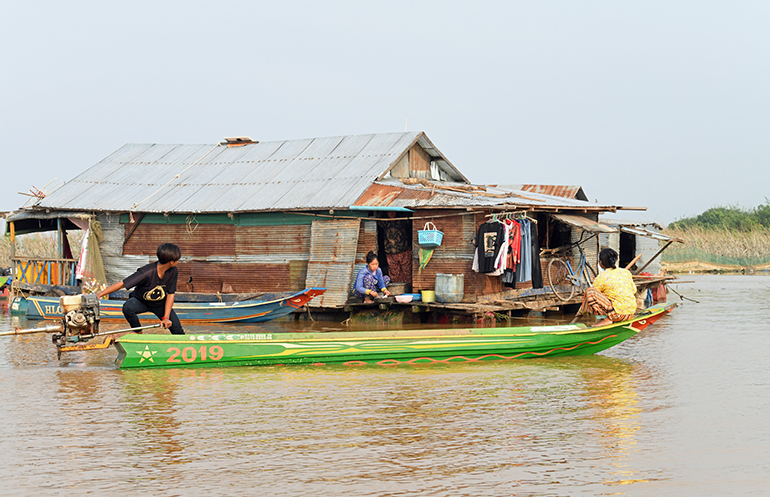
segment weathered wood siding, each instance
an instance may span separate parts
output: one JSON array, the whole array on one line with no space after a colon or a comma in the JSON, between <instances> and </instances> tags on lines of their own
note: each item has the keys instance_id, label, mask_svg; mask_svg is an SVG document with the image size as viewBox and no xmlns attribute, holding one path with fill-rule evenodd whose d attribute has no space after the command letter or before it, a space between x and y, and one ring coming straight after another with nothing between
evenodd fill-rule
<instances>
[{"instance_id":1,"label":"weathered wood siding","mask_svg":"<svg viewBox=\"0 0 770 497\"><path fill-rule=\"evenodd\" d=\"M291 269L289 264L261 264L194 261L182 262L178 265L179 270L178 291L209 293L221 292L226 293L240 293L286 291L290 285L290 277Z\"/></svg>"},{"instance_id":2,"label":"weathered wood siding","mask_svg":"<svg viewBox=\"0 0 770 497\"><path fill-rule=\"evenodd\" d=\"M430 156L418 145L414 145L409 152L410 174L411 177L420 178L430 178L431 171L430 164Z\"/></svg>"},{"instance_id":3,"label":"weathered wood siding","mask_svg":"<svg viewBox=\"0 0 770 497\"><path fill-rule=\"evenodd\" d=\"M123 254L128 255L145 255L154 256L159 245L170 242L179 246L184 257L231 256L236 256L235 225L205 224L199 224L193 227L187 225L169 224L140 224L123 247ZM128 231L130 225L125 225Z\"/></svg>"},{"instance_id":4,"label":"weathered wood siding","mask_svg":"<svg viewBox=\"0 0 770 497\"><path fill-rule=\"evenodd\" d=\"M220 222L207 223L204 216L199 217L203 222L179 223L141 222L135 227L137 216L130 222L119 223L116 216L106 216L101 220L106 239L101 244L109 282L119 281L144 264L154 261L158 244L169 242L177 244L184 254L179 266L179 291L204 293L223 292L254 293L305 289L310 242L310 217L304 224L240 225ZM128 241L123 245L124 238L130 233Z\"/></svg>"},{"instance_id":5,"label":"weathered wood siding","mask_svg":"<svg viewBox=\"0 0 770 497\"><path fill-rule=\"evenodd\" d=\"M419 144L415 144L401 157L397 161L390 170L391 177L396 178L431 178L431 160L430 156Z\"/></svg>"}]
</instances>

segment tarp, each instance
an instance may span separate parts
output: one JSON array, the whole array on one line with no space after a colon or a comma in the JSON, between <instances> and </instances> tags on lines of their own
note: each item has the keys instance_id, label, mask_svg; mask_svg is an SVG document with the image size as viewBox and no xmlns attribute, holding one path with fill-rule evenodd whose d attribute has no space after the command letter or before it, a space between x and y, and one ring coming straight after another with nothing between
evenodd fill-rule
<instances>
[{"instance_id":1,"label":"tarp","mask_svg":"<svg viewBox=\"0 0 770 497\"><path fill-rule=\"evenodd\" d=\"M82 280L84 285L87 283L92 287L94 283L97 284L106 285L106 276L99 246L99 242L103 239L104 235L100 224L95 218L91 218L88 222L86 234L83 239L81 252L76 270L76 277ZM77 219L77 224L81 227L82 221Z\"/></svg>"}]
</instances>

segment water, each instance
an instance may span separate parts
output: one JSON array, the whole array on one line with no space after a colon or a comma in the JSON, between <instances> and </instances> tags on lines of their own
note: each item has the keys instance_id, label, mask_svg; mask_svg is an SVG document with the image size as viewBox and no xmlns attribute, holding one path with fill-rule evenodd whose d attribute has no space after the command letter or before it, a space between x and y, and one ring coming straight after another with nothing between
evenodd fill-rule
<instances>
[{"instance_id":1,"label":"water","mask_svg":"<svg viewBox=\"0 0 770 497\"><path fill-rule=\"evenodd\" d=\"M673 288L700 303L684 302L673 313L630 340L597 356L488 363L385 367L260 367L118 371L113 364L115 349L70 355L59 362L46 336L0 337L0 475L3 495L151 494L156 495L459 495L767 495L770 491L770 305L770 276L695 276ZM5 314L0 319L0 332L25 323ZM672 292L669 301L680 301Z\"/></svg>"}]
</instances>

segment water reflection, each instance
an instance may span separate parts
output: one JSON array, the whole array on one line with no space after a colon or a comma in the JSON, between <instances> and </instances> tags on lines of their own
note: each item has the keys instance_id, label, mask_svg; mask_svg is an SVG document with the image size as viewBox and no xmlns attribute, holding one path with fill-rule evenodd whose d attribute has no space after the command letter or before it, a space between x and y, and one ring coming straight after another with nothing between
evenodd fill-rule
<instances>
[{"instance_id":1,"label":"water reflection","mask_svg":"<svg viewBox=\"0 0 770 497\"><path fill-rule=\"evenodd\" d=\"M602 436L605 453L614 469L613 474L618 479L604 482L610 484L627 484L635 482L647 482L647 478L640 475L631 466L631 454L637 450L637 433L641 428L639 417L641 410L639 406L639 395L636 390L637 378L640 372L634 370L642 368L622 361L614 361L605 368L589 368L583 371L584 382L589 403L593 406L594 418L598 424L598 430Z\"/></svg>"},{"instance_id":2,"label":"water reflection","mask_svg":"<svg viewBox=\"0 0 770 497\"><path fill-rule=\"evenodd\" d=\"M118 374L116 379L118 398L122 416L119 430L129 447L129 455L139 455L150 460L169 465L189 462L189 458L185 456L184 449L182 423L178 411L180 407L179 396L180 380L182 376L189 376L199 371L176 370L161 373L155 370L142 370Z\"/></svg>"},{"instance_id":3,"label":"water reflection","mask_svg":"<svg viewBox=\"0 0 770 497\"><path fill-rule=\"evenodd\" d=\"M766 413L770 408L769 364L765 357L770 341L765 329L770 310L756 301L770 295L770 278L699 277L699 292L688 293L703 303L686 305L632 339L600 355L506 362L378 367L311 366L149 370L116 370L114 349L65 355L59 362L47 336L3 337L0 341L0 474L6 494L98 494L131 492L154 495L338 495L651 495L762 494L769 484ZM272 333L291 330L292 322L248 327ZM11 318L0 314L0 329L10 329ZM311 323L309 327L332 328L333 324ZM245 326L229 326L227 331L244 331Z\"/></svg>"}]
</instances>

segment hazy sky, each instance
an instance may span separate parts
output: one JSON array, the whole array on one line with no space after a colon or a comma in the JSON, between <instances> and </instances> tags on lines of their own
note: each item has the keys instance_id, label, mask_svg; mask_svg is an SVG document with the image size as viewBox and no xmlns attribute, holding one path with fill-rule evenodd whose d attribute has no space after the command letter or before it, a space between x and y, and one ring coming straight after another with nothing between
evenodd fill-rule
<instances>
[{"instance_id":1,"label":"hazy sky","mask_svg":"<svg viewBox=\"0 0 770 497\"><path fill-rule=\"evenodd\" d=\"M16 210L27 198L17 194L53 181L69 180L126 143L215 143L226 136L247 135L262 141L410 130L424 132L473 183L580 184L590 198L609 204L649 207L647 213L621 216L665 223L720 205L758 206L770 196L770 2L547 2L345 1L315 2L208 2L188 1L114 2L4 2L0 25L0 142L3 151L0 211Z\"/></svg>"}]
</instances>

